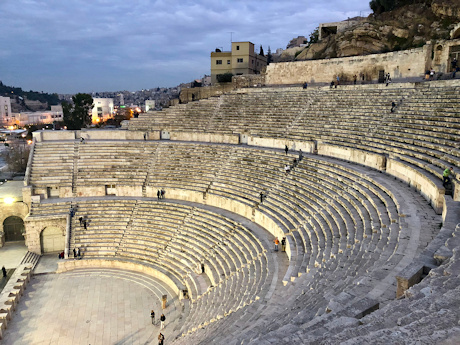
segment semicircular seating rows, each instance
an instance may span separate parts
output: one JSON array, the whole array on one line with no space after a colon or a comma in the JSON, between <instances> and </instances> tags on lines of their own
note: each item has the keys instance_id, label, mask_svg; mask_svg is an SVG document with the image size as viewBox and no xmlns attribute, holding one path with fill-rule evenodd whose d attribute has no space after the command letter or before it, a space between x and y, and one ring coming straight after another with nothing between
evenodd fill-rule
<instances>
[{"instance_id":1,"label":"semicircular seating rows","mask_svg":"<svg viewBox=\"0 0 460 345\"><path fill-rule=\"evenodd\" d=\"M220 97L220 101L214 103L214 109L209 109L209 99L183 105L152 114L148 113L130 121L129 130L166 130L176 132L184 131L220 133L247 133L255 137L272 138L281 138L287 140L315 141L340 147L347 147L374 153L388 155L430 179L439 189L443 189L441 182L442 172L448 166L460 167L459 128L458 110L460 106L460 85L457 81L414 84L394 84L389 87L377 86L341 87L337 89L324 88L303 90L296 88L269 88L238 90ZM395 112L390 111L392 101L396 103ZM200 109L201 102L207 104L206 108Z\"/></svg>"},{"instance_id":2,"label":"semicircular seating rows","mask_svg":"<svg viewBox=\"0 0 460 345\"><path fill-rule=\"evenodd\" d=\"M237 146L183 143L157 143L156 153L159 158L151 165L157 173L146 175L147 185L153 189L164 188L167 196L180 186L182 191L198 192L204 204L217 197L249 207L249 216L262 225L269 218L287 237L291 263L283 279L286 284L304 274L312 291L326 289L332 279L336 279L333 291L328 292L329 300L344 291L358 300L382 283L381 279L391 275L386 300L394 294L394 276L398 271L394 269L402 259L410 229L401 216L405 214L404 195L398 195L399 182L387 182L381 175L367 168L320 157L305 157L287 176L282 166L298 156L273 150L242 148ZM209 264L203 254L203 249L220 247L225 236L232 234L235 224L224 219L219 220L219 226L227 225L227 229L215 235L216 227L207 230L207 223L218 222L194 213L205 211L185 205L139 200L113 200L109 197L71 203L77 209L73 224L72 245L83 249L85 258L100 257L135 260L159 266L181 286L187 286L196 306L184 326L183 331L195 331L256 300L260 291L268 284L269 266L260 245L247 254L239 253L237 249L248 239L239 239L233 251L216 253L216 258ZM104 155L116 155L118 160L128 159L132 154L129 150L123 151L124 141L101 142L89 141L83 145L89 155L77 157L77 166L84 166L87 159L104 148ZM60 207L62 213L68 212L71 202L59 204L50 199L32 209L31 217L54 212ZM203 293L196 270L199 263L205 261L211 282L216 287L212 293ZM100 174L88 172L76 175L76 184L97 188L101 181ZM306 301L299 300L315 310L323 309L330 301L326 298L311 298ZM125 173L132 177L142 168L140 163L126 166ZM88 217L88 230L82 230L77 221L80 216ZM104 166L107 176L115 176L119 166ZM152 147L151 143L137 142L137 150ZM265 201L261 205L258 193L261 189L267 194ZM355 287L357 279L362 279L365 271L367 282ZM246 282L257 274L253 289ZM126 177L119 177L114 183L123 185ZM434 232L434 222L426 229L430 234ZM200 234L203 242L198 246L195 238ZM39 152L48 143L44 142L36 148ZM237 286L246 288L242 294ZM237 233L243 232L237 224ZM216 310L220 302L223 308ZM127 186L134 181L126 181Z\"/></svg>"},{"instance_id":3,"label":"semicircular seating rows","mask_svg":"<svg viewBox=\"0 0 460 345\"><path fill-rule=\"evenodd\" d=\"M69 188L78 201L77 214L86 214L91 221L86 232L73 223L72 244L84 247L86 258L103 256L160 265L178 283L188 287L193 303L175 344L244 343L268 344L275 340L300 344L306 339L328 343L326 334L334 334L335 339L365 339L371 326L360 335L353 330L358 326L356 321L380 303L381 310L363 318L372 326L405 303L395 301L395 276L420 255L426 255L426 249L439 232L441 219L416 191L401 182L373 169L328 157L308 155L287 175L283 168L299 156L274 149L230 145L159 141L89 140L84 144L71 140L36 142L29 182L38 194L48 187ZM302 140L318 140L334 145L394 156L420 171L441 189L440 174L447 163L458 167L459 116L454 107L458 104L457 87L444 86L437 91L434 87L318 90L271 89L240 91L214 99L174 107L149 118L133 119L130 129L155 130L160 129L232 133L247 130L253 135ZM240 214L269 231L267 238L244 236L224 250L220 248L225 236L234 236L232 228L246 234L244 227L227 218L205 210L199 204L211 205ZM265 240L274 236L287 236L289 265L281 274L283 284L272 284L273 263ZM32 209L31 218L60 208L59 199L51 199ZM197 267L204 260L212 289L205 291L203 280ZM117 187L118 197L103 197L101 193L111 184ZM159 188L166 190L166 202L152 200ZM389 113L388 101L400 99L396 113ZM434 269L433 278L422 282L420 286L437 286ZM115 214L103 214L109 203L117 204ZM203 257L202 249L215 248L215 256ZM123 198L124 188L129 188L137 197ZM252 244L245 254L241 246L245 240ZM189 242L197 236L201 236L200 247ZM63 212L68 212L69 201L61 205ZM55 169L47 173L46 165L55 165ZM266 194L265 201L260 202L259 192ZM450 250L455 253L456 248L451 238ZM455 264L451 264L450 271L458 273ZM148 239L152 231L158 239ZM94 195L95 201L83 200ZM418 298L428 298L424 291ZM428 101L417 107L422 98ZM166 212L168 216L154 216ZM444 98L438 95L451 93Z\"/></svg>"}]
</instances>

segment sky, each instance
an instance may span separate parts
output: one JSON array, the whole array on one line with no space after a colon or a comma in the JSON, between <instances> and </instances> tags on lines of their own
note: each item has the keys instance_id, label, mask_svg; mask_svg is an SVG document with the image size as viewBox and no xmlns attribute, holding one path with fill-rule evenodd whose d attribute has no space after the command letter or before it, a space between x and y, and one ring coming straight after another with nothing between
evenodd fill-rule
<instances>
[{"instance_id":1,"label":"sky","mask_svg":"<svg viewBox=\"0 0 460 345\"><path fill-rule=\"evenodd\" d=\"M297 0L225 0L4 0L0 0L0 80L6 85L37 91L63 93L93 92L149 89L155 87L172 87L210 74L210 53L217 48L230 51L230 41L252 41L257 48L262 45L266 54L269 45L273 53L278 48L285 48L290 40L298 36L308 36L320 23L340 21L352 17L369 14L369 0L329 0L325 1Z\"/></svg>"}]
</instances>

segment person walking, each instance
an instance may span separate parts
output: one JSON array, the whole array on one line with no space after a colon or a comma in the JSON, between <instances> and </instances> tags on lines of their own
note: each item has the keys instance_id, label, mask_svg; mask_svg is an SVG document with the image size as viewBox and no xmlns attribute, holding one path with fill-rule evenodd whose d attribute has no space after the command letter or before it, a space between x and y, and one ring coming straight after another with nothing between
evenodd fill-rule
<instances>
[{"instance_id":1,"label":"person walking","mask_svg":"<svg viewBox=\"0 0 460 345\"><path fill-rule=\"evenodd\" d=\"M157 190L157 197L158 201L160 198L160 194L161 194L160 190Z\"/></svg>"},{"instance_id":2,"label":"person walking","mask_svg":"<svg viewBox=\"0 0 460 345\"><path fill-rule=\"evenodd\" d=\"M2 269L3 277L6 278L7 276L7 272L4 265L3 267L2 265Z\"/></svg>"},{"instance_id":3,"label":"person walking","mask_svg":"<svg viewBox=\"0 0 460 345\"><path fill-rule=\"evenodd\" d=\"M285 147L285 152L286 156L289 150L288 146L286 144Z\"/></svg>"},{"instance_id":4,"label":"person walking","mask_svg":"<svg viewBox=\"0 0 460 345\"><path fill-rule=\"evenodd\" d=\"M264 197L264 193L262 192L260 192L260 202L262 205Z\"/></svg>"},{"instance_id":5,"label":"person walking","mask_svg":"<svg viewBox=\"0 0 460 345\"><path fill-rule=\"evenodd\" d=\"M164 342L165 338L163 334L161 333L159 333L158 340L158 344L160 345L164 345Z\"/></svg>"},{"instance_id":6,"label":"person walking","mask_svg":"<svg viewBox=\"0 0 460 345\"><path fill-rule=\"evenodd\" d=\"M161 314L160 318L160 322L161 324L160 329L164 329L165 327L165 322L166 318L164 314Z\"/></svg>"},{"instance_id":7,"label":"person walking","mask_svg":"<svg viewBox=\"0 0 460 345\"><path fill-rule=\"evenodd\" d=\"M164 189L162 188L160 192L161 199L164 199L165 193Z\"/></svg>"},{"instance_id":8,"label":"person walking","mask_svg":"<svg viewBox=\"0 0 460 345\"><path fill-rule=\"evenodd\" d=\"M286 246L286 237L283 237L281 241L282 252L285 252Z\"/></svg>"},{"instance_id":9,"label":"person walking","mask_svg":"<svg viewBox=\"0 0 460 345\"><path fill-rule=\"evenodd\" d=\"M75 259L77 257L77 253L75 248L73 248L73 253Z\"/></svg>"},{"instance_id":10,"label":"person walking","mask_svg":"<svg viewBox=\"0 0 460 345\"><path fill-rule=\"evenodd\" d=\"M79 217L79 222L81 227L82 226L83 218L84 217Z\"/></svg>"},{"instance_id":11,"label":"person walking","mask_svg":"<svg viewBox=\"0 0 460 345\"><path fill-rule=\"evenodd\" d=\"M155 314L154 310L151 310L150 316L152 321L152 324L155 324Z\"/></svg>"}]
</instances>

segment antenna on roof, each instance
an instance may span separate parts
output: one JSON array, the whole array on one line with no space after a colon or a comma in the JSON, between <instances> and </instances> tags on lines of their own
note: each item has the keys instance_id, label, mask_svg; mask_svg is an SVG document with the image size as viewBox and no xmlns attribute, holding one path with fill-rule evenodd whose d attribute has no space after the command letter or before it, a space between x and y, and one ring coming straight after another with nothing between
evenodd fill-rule
<instances>
[{"instance_id":1,"label":"antenna on roof","mask_svg":"<svg viewBox=\"0 0 460 345\"><path fill-rule=\"evenodd\" d=\"M231 50L231 46L233 41L232 36L233 38L233 33L235 32L227 32L230 33L230 52Z\"/></svg>"}]
</instances>

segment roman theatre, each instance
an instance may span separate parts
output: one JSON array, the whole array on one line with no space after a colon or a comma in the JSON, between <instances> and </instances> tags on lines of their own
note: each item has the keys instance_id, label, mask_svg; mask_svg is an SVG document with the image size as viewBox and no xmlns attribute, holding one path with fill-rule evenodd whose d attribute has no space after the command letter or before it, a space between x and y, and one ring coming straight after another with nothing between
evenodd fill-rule
<instances>
[{"instance_id":1,"label":"roman theatre","mask_svg":"<svg viewBox=\"0 0 460 345\"><path fill-rule=\"evenodd\" d=\"M159 328L150 324L150 309L167 317L165 333L167 344L410 344L455 344L460 337L460 205L460 80L423 81L423 67L419 79L396 83L307 87L265 84L254 87L240 87L222 95L178 105L160 111L143 113L119 130L41 131L34 133L33 147L23 187L23 203L2 207L24 221L24 236L29 256L15 272L2 296L0 318L4 344L60 343L97 344L136 344L155 343ZM34 274L34 257L53 252L59 265L56 274ZM286 238L286 250L274 251L274 239ZM454 167L451 183L443 184L443 170ZM57 260L57 252L65 251L64 260ZM73 250L78 248L82 255L74 259ZM159 200L157 192L163 189L166 195Z\"/></svg>"}]
</instances>

